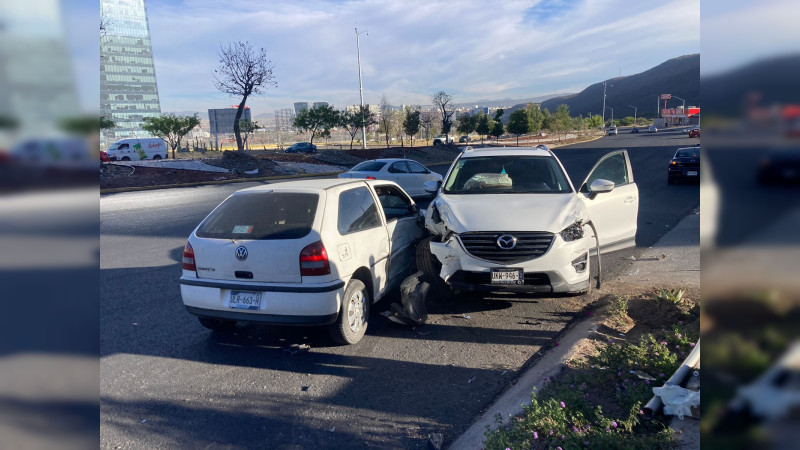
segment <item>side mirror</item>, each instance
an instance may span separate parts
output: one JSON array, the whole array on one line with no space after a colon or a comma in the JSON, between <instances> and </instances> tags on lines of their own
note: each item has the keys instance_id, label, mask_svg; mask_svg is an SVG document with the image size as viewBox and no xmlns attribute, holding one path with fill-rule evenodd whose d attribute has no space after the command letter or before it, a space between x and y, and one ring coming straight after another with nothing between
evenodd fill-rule
<instances>
[{"instance_id":1,"label":"side mirror","mask_svg":"<svg viewBox=\"0 0 800 450\"><path fill-rule=\"evenodd\" d=\"M431 180L424 183L423 186L425 191L432 194L437 192L441 185L441 181L435 181Z\"/></svg>"},{"instance_id":2,"label":"side mirror","mask_svg":"<svg viewBox=\"0 0 800 450\"><path fill-rule=\"evenodd\" d=\"M614 182L608 180L602 179L595 179L589 187L590 199L593 199L597 194L602 193L609 192L613 190L615 186Z\"/></svg>"}]
</instances>

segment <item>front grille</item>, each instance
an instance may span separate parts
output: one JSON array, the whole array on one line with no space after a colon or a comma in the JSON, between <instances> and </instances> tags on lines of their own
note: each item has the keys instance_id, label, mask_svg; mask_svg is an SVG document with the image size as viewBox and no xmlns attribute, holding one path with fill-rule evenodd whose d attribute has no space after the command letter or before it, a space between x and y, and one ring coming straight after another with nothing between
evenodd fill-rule
<instances>
[{"instance_id":1,"label":"front grille","mask_svg":"<svg viewBox=\"0 0 800 450\"><path fill-rule=\"evenodd\" d=\"M544 254L549 250L555 234L547 232L471 232L458 235L464 247L469 254L478 258L493 262L504 264L531 260ZM500 249L497 244L497 238L505 234L513 236L518 240L515 248L511 250Z\"/></svg>"}]
</instances>

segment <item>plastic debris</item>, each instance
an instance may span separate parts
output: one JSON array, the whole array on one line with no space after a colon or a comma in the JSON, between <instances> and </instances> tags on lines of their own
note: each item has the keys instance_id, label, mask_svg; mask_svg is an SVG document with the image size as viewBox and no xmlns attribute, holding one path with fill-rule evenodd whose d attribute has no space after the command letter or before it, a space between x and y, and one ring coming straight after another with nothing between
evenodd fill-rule
<instances>
[{"instance_id":1,"label":"plastic debris","mask_svg":"<svg viewBox=\"0 0 800 450\"><path fill-rule=\"evenodd\" d=\"M656 380L656 378L640 370L631 370L630 373L635 375L640 379L654 381Z\"/></svg>"},{"instance_id":2,"label":"plastic debris","mask_svg":"<svg viewBox=\"0 0 800 450\"><path fill-rule=\"evenodd\" d=\"M291 356L295 356L295 355L307 353L310 349L310 345L306 344L292 344L289 348L284 348L284 352L289 354Z\"/></svg>"},{"instance_id":3,"label":"plastic debris","mask_svg":"<svg viewBox=\"0 0 800 450\"><path fill-rule=\"evenodd\" d=\"M687 389L673 385L666 385L662 387L653 388L653 393L659 396L664 404L664 415L675 415L682 421L686 415L692 416L691 407L699 407L700 403L700 392Z\"/></svg>"},{"instance_id":4,"label":"plastic debris","mask_svg":"<svg viewBox=\"0 0 800 450\"><path fill-rule=\"evenodd\" d=\"M468 380L467 381L468 384L472 384L470 383L475 380L476 377L473 377Z\"/></svg>"},{"instance_id":5,"label":"plastic debris","mask_svg":"<svg viewBox=\"0 0 800 450\"><path fill-rule=\"evenodd\" d=\"M330 428L329 431L330 432L335 432L336 428L335 426L334 426Z\"/></svg>"},{"instance_id":6,"label":"plastic debris","mask_svg":"<svg viewBox=\"0 0 800 450\"><path fill-rule=\"evenodd\" d=\"M148 421L145 419L140 422L143 424L147 422Z\"/></svg>"},{"instance_id":7,"label":"plastic debris","mask_svg":"<svg viewBox=\"0 0 800 450\"><path fill-rule=\"evenodd\" d=\"M301 391L305 391L304 392L309 390L310 386L302 386L301 389Z\"/></svg>"}]
</instances>

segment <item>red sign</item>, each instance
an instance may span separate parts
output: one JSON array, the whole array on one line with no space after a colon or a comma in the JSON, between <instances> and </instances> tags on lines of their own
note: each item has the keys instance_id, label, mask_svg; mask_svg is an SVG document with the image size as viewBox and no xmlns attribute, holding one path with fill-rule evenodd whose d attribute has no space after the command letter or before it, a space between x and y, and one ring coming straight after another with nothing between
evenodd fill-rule
<instances>
[{"instance_id":1,"label":"red sign","mask_svg":"<svg viewBox=\"0 0 800 450\"><path fill-rule=\"evenodd\" d=\"M685 110L679 108L661 109L661 116L682 116L682 117L699 115L700 111L700 108L687 107Z\"/></svg>"},{"instance_id":2,"label":"red sign","mask_svg":"<svg viewBox=\"0 0 800 450\"><path fill-rule=\"evenodd\" d=\"M229 107L238 109L238 105L232 105ZM245 106L244 109L250 109L250 107L249 106Z\"/></svg>"},{"instance_id":3,"label":"red sign","mask_svg":"<svg viewBox=\"0 0 800 450\"><path fill-rule=\"evenodd\" d=\"M672 95L670 94L661 94L660 99L663 100L667 100L672 98Z\"/></svg>"}]
</instances>

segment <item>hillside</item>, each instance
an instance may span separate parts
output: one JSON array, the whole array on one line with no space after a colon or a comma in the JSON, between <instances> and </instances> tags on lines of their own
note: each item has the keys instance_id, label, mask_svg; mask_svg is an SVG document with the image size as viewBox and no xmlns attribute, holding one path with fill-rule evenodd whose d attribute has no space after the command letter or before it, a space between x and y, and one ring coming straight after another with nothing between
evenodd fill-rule
<instances>
[{"instance_id":1,"label":"hillside","mask_svg":"<svg viewBox=\"0 0 800 450\"><path fill-rule=\"evenodd\" d=\"M700 61L699 53L671 59L649 70L633 75L614 78L607 81L606 106L613 108L615 119L634 114L634 110L628 104L638 107L638 114L652 117L656 112L656 99L659 94L668 93L686 99L686 105L700 105L700 77L699 73ZM601 114L603 99L603 81L591 85L578 94L557 97L542 102L542 106L547 108L552 112L562 103L569 104L571 115ZM514 110L525 105L517 105L506 112L505 119ZM679 105L679 101L673 99L667 105L671 107ZM612 114L607 110L607 115Z\"/></svg>"}]
</instances>

